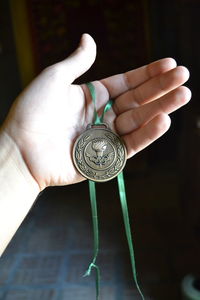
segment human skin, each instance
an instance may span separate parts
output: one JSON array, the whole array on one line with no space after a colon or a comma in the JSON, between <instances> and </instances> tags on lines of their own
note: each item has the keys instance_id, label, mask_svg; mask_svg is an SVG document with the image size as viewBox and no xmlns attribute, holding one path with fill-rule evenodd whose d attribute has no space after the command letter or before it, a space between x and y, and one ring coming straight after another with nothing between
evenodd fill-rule
<instances>
[{"instance_id":1,"label":"human skin","mask_svg":"<svg viewBox=\"0 0 200 300\"><path fill-rule=\"evenodd\" d=\"M49 186L76 184L85 179L77 172L72 160L72 148L75 138L84 131L88 123L92 122L94 109L91 96L86 85L80 85L72 84L74 80L88 70L95 60L96 54L96 44L90 35L84 34L76 51L66 59L54 65L47 68L25 88L15 101L0 131L0 253L2 253L28 212L40 192ZM113 108L105 116L105 121L123 140L127 148L128 158L130 158L153 142L167 131L170 126L170 119L168 115L188 102L192 96L189 89L182 85L189 79L189 73L186 67L176 65L175 59L170 58L164 58L137 69L92 82L96 88L97 102L97 109L100 113L110 97L114 100Z\"/></svg>"}]
</instances>

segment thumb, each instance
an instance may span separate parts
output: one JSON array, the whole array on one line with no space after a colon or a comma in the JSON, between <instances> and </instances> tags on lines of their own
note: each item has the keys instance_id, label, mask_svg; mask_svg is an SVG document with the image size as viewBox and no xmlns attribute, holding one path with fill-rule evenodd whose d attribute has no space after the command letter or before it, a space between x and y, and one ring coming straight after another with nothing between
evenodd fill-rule
<instances>
[{"instance_id":1,"label":"thumb","mask_svg":"<svg viewBox=\"0 0 200 300\"><path fill-rule=\"evenodd\" d=\"M94 62L96 57L96 45L93 39L90 35L86 33L82 35L79 46L78 47L68 58L59 63L62 67L62 76L63 74L66 82L67 79L68 83L71 83L77 78L86 72L91 66Z\"/></svg>"}]
</instances>

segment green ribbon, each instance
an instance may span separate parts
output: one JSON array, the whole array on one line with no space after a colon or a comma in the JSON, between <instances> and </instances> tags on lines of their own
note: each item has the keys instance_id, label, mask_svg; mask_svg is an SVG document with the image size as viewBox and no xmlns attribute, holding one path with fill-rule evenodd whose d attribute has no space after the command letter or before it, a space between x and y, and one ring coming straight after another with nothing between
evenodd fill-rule
<instances>
[{"instance_id":1,"label":"green ribbon","mask_svg":"<svg viewBox=\"0 0 200 300\"><path fill-rule=\"evenodd\" d=\"M96 263L97 258L99 250L99 239L98 220L95 183L96 182L89 180L89 184L90 198L92 214L93 227L94 241L94 254L93 259L88 268L84 276L89 276L91 273L93 267L96 271L96 300L99 300L100 290L100 270ZM123 171L117 176L119 193L122 210L125 229L130 255L133 277L136 287L142 299L145 300L138 283L137 276L135 260L134 250L131 232L128 210L126 195L126 191L124 182ZM90 91L92 99L94 106L94 124L98 125L103 123L105 113L110 110L114 102L111 100L108 101L101 116L98 115L96 108L96 93L94 85L90 81L87 85Z\"/></svg>"},{"instance_id":2,"label":"green ribbon","mask_svg":"<svg viewBox=\"0 0 200 300\"><path fill-rule=\"evenodd\" d=\"M101 116L99 118L99 116L96 109L96 93L94 85L90 82L88 83L87 84L87 85L90 91L94 106L94 124L97 125L102 124L104 120L104 116L107 111L110 110L113 104L113 100L111 99L108 101L105 107Z\"/></svg>"},{"instance_id":3,"label":"green ribbon","mask_svg":"<svg viewBox=\"0 0 200 300\"><path fill-rule=\"evenodd\" d=\"M122 171L117 177L118 182L118 186L120 199L122 209L123 217L125 228L126 235L128 243L130 255L131 264L132 268L133 278L135 282L136 287L143 300L145 300L145 299L139 286L137 278L136 266L135 259L133 243L132 238L130 223L129 218L128 208L126 196L126 192L123 173Z\"/></svg>"},{"instance_id":4,"label":"green ribbon","mask_svg":"<svg viewBox=\"0 0 200 300\"><path fill-rule=\"evenodd\" d=\"M100 270L98 266L96 264L96 260L98 255L99 249L99 239L98 220L97 208L96 195L96 191L95 182L89 180L89 184L90 198L92 214L93 229L94 237L94 255L93 259L88 268L88 269L84 275L84 277L87 276L89 276L91 273L92 268L96 269L96 299L99 300L100 280Z\"/></svg>"}]
</instances>

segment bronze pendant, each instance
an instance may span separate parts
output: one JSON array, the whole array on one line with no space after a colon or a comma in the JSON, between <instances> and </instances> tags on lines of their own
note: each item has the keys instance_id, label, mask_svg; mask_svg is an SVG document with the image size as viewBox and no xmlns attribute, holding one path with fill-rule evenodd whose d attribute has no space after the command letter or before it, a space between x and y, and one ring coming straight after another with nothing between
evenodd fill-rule
<instances>
[{"instance_id":1,"label":"bronze pendant","mask_svg":"<svg viewBox=\"0 0 200 300\"><path fill-rule=\"evenodd\" d=\"M89 124L87 128L77 139L74 145L73 152L73 157L74 163L78 171L85 177L93 181L100 182L104 182L112 179L120 173L124 167L126 162L127 154L125 146L120 137L110 130L106 124L97 125Z\"/></svg>"}]
</instances>

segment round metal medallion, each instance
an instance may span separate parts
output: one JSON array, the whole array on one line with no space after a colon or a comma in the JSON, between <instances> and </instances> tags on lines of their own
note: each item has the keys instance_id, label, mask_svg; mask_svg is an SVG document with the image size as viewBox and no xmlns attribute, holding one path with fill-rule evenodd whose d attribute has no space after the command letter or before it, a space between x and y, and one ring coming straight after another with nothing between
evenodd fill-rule
<instances>
[{"instance_id":1,"label":"round metal medallion","mask_svg":"<svg viewBox=\"0 0 200 300\"><path fill-rule=\"evenodd\" d=\"M73 157L74 163L78 171L85 177L93 181L102 182L110 180L115 177L121 172L125 165L127 155L125 146L121 139L106 126L104 125L89 125L85 131L78 137L74 145L73 152Z\"/></svg>"}]
</instances>

